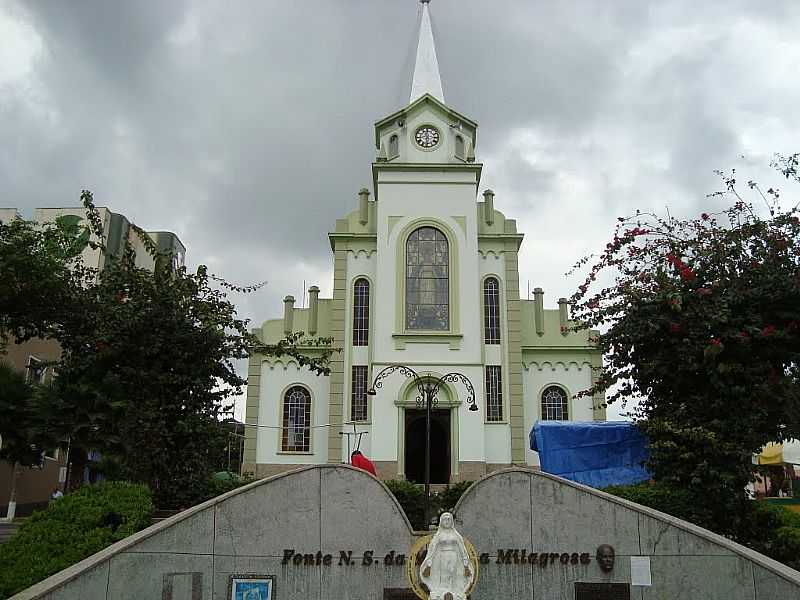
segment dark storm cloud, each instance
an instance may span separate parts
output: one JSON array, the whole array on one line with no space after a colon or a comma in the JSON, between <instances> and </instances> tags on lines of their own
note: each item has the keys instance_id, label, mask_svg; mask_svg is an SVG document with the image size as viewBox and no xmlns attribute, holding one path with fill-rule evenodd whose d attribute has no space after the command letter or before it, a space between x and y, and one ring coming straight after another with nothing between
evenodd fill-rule
<instances>
[{"instance_id":1,"label":"dark storm cloud","mask_svg":"<svg viewBox=\"0 0 800 600\"><path fill-rule=\"evenodd\" d=\"M82 188L93 189L98 201L150 228L175 230L187 245L190 264L204 263L237 282L271 281L260 293L238 300L242 312L259 320L278 315L286 292L301 298L304 279L329 291L331 262L326 232L356 204L356 190L371 183L372 123L406 103L418 21L414 0L307 0L291 2L13 2L0 5L0 30L7 34L0 52L0 174L4 205L23 209L75 203ZM643 207L694 213L709 206L705 194L718 186L712 169L744 165L760 171L774 151L797 151L796 107L800 99L797 81L799 19L794 0L757 3L746 0L709 2L436 0L431 5L446 99L458 111L480 121L478 157L486 163L483 184L497 191L496 203L527 235L521 262L521 280L545 287L550 306L575 284L561 275L578 256L601 245L618 215Z\"/></svg>"}]
</instances>

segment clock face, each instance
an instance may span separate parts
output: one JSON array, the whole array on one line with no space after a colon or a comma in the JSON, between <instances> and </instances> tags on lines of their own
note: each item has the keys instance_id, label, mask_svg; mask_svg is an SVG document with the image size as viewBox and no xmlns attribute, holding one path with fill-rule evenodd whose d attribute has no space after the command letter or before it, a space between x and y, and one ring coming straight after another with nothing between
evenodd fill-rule
<instances>
[{"instance_id":1,"label":"clock face","mask_svg":"<svg viewBox=\"0 0 800 600\"><path fill-rule=\"evenodd\" d=\"M415 138L416 143L421 147L427 149L435 147L439 142L440 138L440 134L438 130L431 126L422 126L416 131Z\"/></svg>"}]
</instances>

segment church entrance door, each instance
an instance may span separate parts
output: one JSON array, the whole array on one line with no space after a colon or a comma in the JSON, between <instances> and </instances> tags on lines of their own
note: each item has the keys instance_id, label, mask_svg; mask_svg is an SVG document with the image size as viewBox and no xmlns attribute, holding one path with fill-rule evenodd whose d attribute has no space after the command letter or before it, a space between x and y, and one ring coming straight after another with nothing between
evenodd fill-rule
<instances>
[{"instance_id":1,"label":"church entrance door","mask_svg":"<svg viewBox=\"0 0 800 600\"><path fill-rule=\"evenodd\" d=\"M435 484L449 484L451 459L450 444L450 410L444 409L431 411L430 464L430 483ZM425 451L426 419L424 410L405 409L405 474L407 480L416 483L424 483L425 477Z\"/></svg>"}]
</instances>

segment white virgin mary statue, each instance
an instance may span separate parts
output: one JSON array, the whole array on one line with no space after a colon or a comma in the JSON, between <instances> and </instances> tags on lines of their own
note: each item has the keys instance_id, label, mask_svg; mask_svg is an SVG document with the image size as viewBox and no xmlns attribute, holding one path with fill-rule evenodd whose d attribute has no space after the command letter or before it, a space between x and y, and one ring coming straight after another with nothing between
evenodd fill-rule
<instances>
[{"instance_id":1,"label":"white virgin mary statue","mask_svg":"<svg viewBox=\"0 0 800 600\"><path fill-rule=\"evenodd\" d=\"M426 556L420 568L420 579L428 588L430 592L430 600L466 600L466 593L473 581L475 575L471 566L470 557L467 551L463 538L454 527L454 519L452 513L444 512L439 519L439 527L429 544Z\"/></svg>"}]
</instances>

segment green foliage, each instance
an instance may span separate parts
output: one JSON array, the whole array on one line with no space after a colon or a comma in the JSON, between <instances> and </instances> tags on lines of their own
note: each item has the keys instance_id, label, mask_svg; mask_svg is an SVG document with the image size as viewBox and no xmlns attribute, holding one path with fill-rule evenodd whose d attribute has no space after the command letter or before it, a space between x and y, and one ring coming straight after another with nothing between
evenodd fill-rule
<instances>
[{"instance_id":1,"label":"green foliage","mask_svg":"<svg viewBox=\"0 0 800 600\"><path fill-rule=\"evenodd\" d=\"M201 503L238 488L253 481L253 477L241 477L235 475L229 478L221 478L214 476L202 478L198 476L183 479L188 485L179 489L171 486L154 491L154 499L159 509L182 510ZM199 470L199 472L205 472L205 469Z\"/></svg>"},{"instance_id":2,"label":"green foliage","mask_svg":"<svg viewBox=\"0 0 800 600\"><path fill-rule=\"evenodd\" d=\"M723 178L727 190L719 194L733 196L734 203L726 212L685 220L639 213L629 218L621 218L614 236L591 268L584 283L572 299L578 328L597 329L597 343L607 359L596 385L587 394L609 392L607 402L638 400L633 416L650 442L652 471L657 481L690 494L704 526L738 538L749 514L745 486L753 478L751 456L769 442L800 436L800 210L781 210L777 188L763 192L753 181L746 184L766 205L765 217L739 196L733 175ZM614 277L614 284L597 290L600 277ZM791 163L780 172L792 177Z\"/></svg>"},{"instance_id":3,"label":"green foliage","mask_svg":"<svg viewBox=\"0 0 800 600\"><path fill-rule=\"evenodd\" d=\"M24 373L18 372L5 362L0 362L0 432L3 442L0 452L0 458L27 467L39 464L42 451L58 446L59 441L58 424L49 410L55 400L49 388L26 382Z\"/></svg>"},{"instance_id":4,"label":"green foliage","mask_svg":"<svg viewBox=\"0 0 800 600\"><path fill-rule=\"evenodd\" d=\"M240 319L224 290L251 292L261 286L235 286L209 273L202 264L194 273L174 267L171 254L160 252L148 234L133 224L132 233L156 265L151 270L138 267L143 262L127 238L122 252L105 248L101 219L88 190L80 196L86 210L86 221L70 215L44 227L20 220L0 224L0 340L10 336L22 341L34 335L58 340L63 351L51 400L39 415L35 403L4 399L10 419L0 416L0 436L11 439L21 431L41 431L38 421L47 418L62 439L70 437L75 458L90 449L102 452L107 472L115 477L149 484L160 507L186 507L202 496L228 440L228 433L220 424L220 417L227 412L247 381L236 372L236 362L255 354L274 356L288 355L318 374L329 373L330 340L297 333L274 345L263 344L248 328L248 320ZM88 245L104 254L102 271L84 267L79 254Z\"/></svg>"},{"instance_id":5,"label":"green foliage","mask_svg":"<svg viewBox=\"0 0 800 600\"><path fill-rule=\"evenodd\" d=\"M412 526L416 530L427 530L424 517L424 486L403 480L390 480L384 482L401 505ZM448 487L440 492L432 492L430 505L431 515L435 516L446 511L452 511L458 500L473 482L459 482Z\"/></svg>"},{"instance_id":6,"label":"green foliage","mask_svg":"<svg viewBox=\"0 0 800 600\"><path fill-rule=\"evenodd\" d=\"M47 509L36 513L25 522L11 540L0 546L0 598L8 597L144 528L150 524L153 508L149 492L146 486L117 482L85 486L78 491L52 503Z\"/></svg>"},{"instance_id":7,"label":"green foliage","mask_svg":"<svg viewBox=\"0 0 800 600\"><path fill-rule=\"evenodd\" d=\"M14 219L6 222L0 221L0 351L4 348L11 337L22 341L35 337L52 337L76 308L77 295L88 274L82 264L81 253L89 243L89 230L81 225L78 217L64 216L49 224L37 224L20 219Z\"/></svg>"},{"instance_id":8,"label":"green foliage","mask_svg":"<svg viewBox=\"0 0 800 600\"><path fill-rule=\"evenodd\" d=\"M460 498L473 482L469 481L463 481L451 485L437 494L438 512L452 511Z\"/></svg>"},{"instance_id":9,"label":"green foliage","mask_svg":"<svg viewBox=\"0 0 800 600\"><path fill-rule=\"evenodd\" d=\"M390 480L384 482L401 505L412 526L416 530L425 530L424 515L424 487L404 480Z\"/></svg>"},{"instance_id":10,"label":"green foliage","mask_svg":"<svg viewBox=\"0 0 800 600\"><path fill-rule=\"evenodd\" d=\"M737 534L737 541L757 551L796 569L800 568L800 515L781 507L764 502L749 501L743 514L738 517L739 527ZM684 489L675 489L663 484L651 484L644 483L628 486L613 486L603 490L614 495L702 526L709 520L708 509L703 505L698 505L693 494Z\"/></svg>"},{"instance_id":11,"label":"green foliage","mask_svg":"<svg viewBox=\"0 0 800 600\"><path fill-rule=\"evenodd\" d=\"M684 489L673 489L663 484L640 483L640 484L621 486L610 486L603 491L628 500L660 511L687 521L695 523L703 523L703 517L698 512L698 508L693 499L693 495Z\"/></svg>"},{"instance_id":12,"label":"green foliage","mask_svg":"<svg viewBox=\"0 0 800 600\"><path fill-rule=\"evenodd\" d=\"M774 505L762 501L755 503L751 517L748 521L748 535L745 543L757 551L773 558L795 569L800 571L800 515L780 506Z\"/></svg>"}]
</instances>

